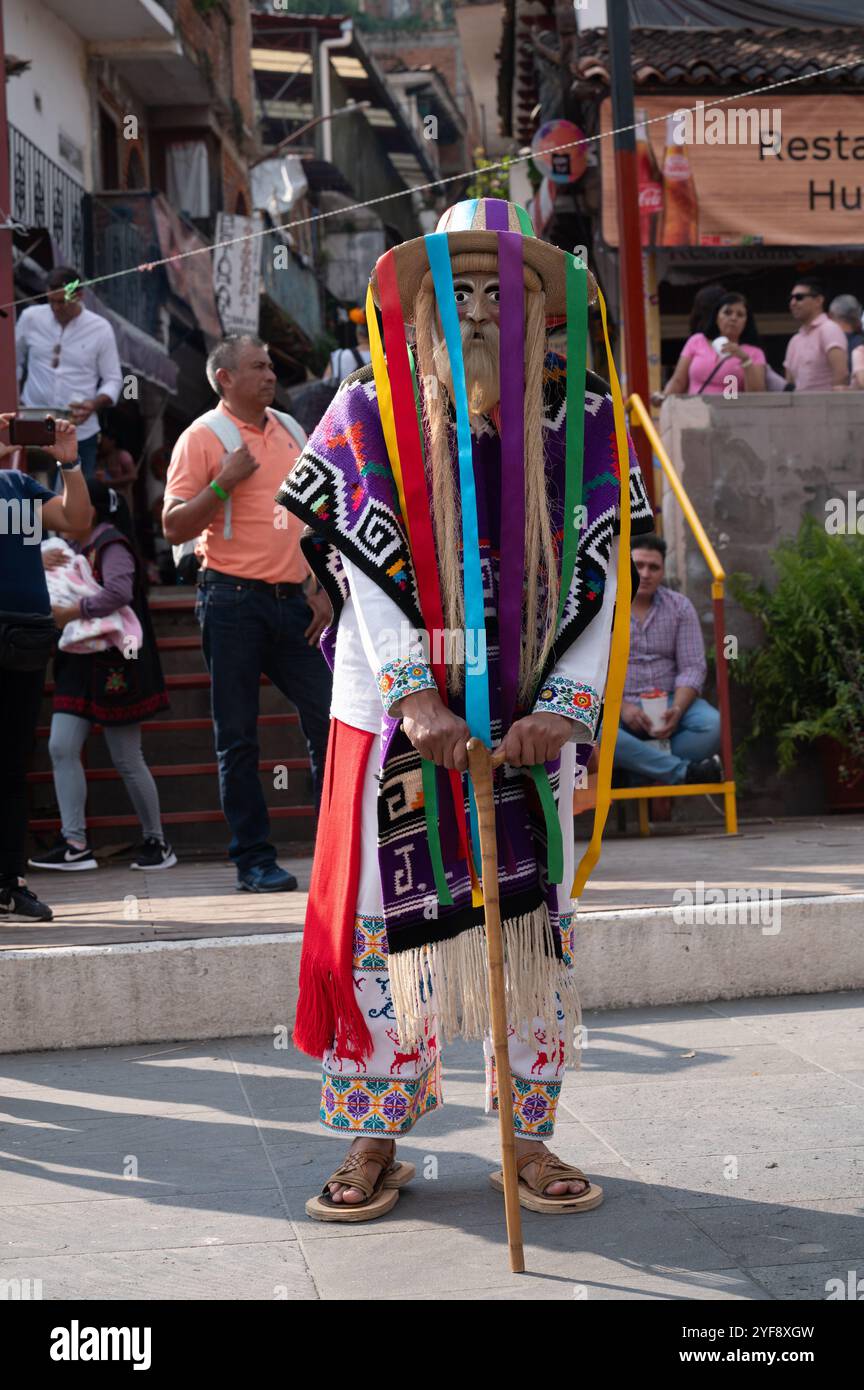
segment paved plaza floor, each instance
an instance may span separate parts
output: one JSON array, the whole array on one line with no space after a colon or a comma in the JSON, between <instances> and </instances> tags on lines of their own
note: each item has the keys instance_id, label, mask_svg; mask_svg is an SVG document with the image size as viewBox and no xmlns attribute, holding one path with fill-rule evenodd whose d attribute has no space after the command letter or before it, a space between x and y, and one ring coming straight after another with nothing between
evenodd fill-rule
<instances>
[{"instance_id":1,"label":"paved plaza floor","mask_svg":"<svg viewBox=\"0 0 864 1390\"><path fill-rule=\"evenodd\" d=\"M860 992L590 1013L582 1069L566 1077L553 1147L603 1186L606 1201L593 1212L554 1218L523 1212L527 1274L509 1274L502 1199L487 1183L498 1153L497 1120L484 1115L480 1047L460 1042L445 1052L445 1105L406 1136L400 1150L419 1170L392 1213L381 1220L349 1227L308 1221L303 1204L337 1165L346 1143L317 1124L318 1068L313 1060L274 1046L271 1037L0 1056L0 1279L40 1279L43 1299L415 1300L822 1300L830 1281L864 1273L864 1015Z\"/></svg>"},{"instance_id":2,"label":"paved plaza floor","mask_svg":"<svg viewBox=\"0 0 864 1390\"><path fill-rule=\"evenodd\" d=\"M100 946L129 942L276 933L302 928L312 859L284 856L280 861L297 876L300 891L290 894L258 895L235 892L235 872L228 860L185 859L172 870L140 873L110 859L97 871L65 874L31 871L30 884L54 909L55 921L44 925L9 924L0 931L0 950L25 947ZM581 908L590 912L669 905L677 885L702 882L715 887L751 887L779 889L784 899L864 892L864 816L842 816L743 825L740 834L730 838L721 830L693 834L605 839L600 861L581 899Z\"/></svg>"}]
</instances>

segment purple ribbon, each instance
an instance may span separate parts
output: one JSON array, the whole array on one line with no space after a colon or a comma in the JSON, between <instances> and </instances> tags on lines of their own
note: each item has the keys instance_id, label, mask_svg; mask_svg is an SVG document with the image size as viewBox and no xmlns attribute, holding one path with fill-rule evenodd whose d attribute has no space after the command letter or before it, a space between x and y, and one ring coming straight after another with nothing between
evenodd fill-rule
<instances>
[{"instance_id":1,"label":"purple ribbon","mask_svg":"<svg viewBox=\"0 0 864 1390\"><path fill-rule=\"evenodd\" d=\"M517 703L521 646L525 556L524 407L524 361L525 339L522 233L508 231L508 204L501 200L486 200L487 230L498 231L500 304L499 371L501 423L501 496L499 586L499 626L502 730L505 734L512 721Z\"/></svg>"}]
</instances>

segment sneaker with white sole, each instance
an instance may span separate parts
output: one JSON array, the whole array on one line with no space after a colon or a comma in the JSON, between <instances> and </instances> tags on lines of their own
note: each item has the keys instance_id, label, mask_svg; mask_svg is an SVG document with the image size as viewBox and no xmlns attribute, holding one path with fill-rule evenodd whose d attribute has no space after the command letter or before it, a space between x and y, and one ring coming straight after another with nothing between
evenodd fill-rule
<instances>
[{"instance_id":1,"label":"sneaker with white sole","mask_svg":"<svg viewBox=\"0 0 864 1390\"><path fill-rule=\"evenodd\" d=\"M28 859L28 863L32 868L70 872L98 869L98 865L91 848L87 846L79 849L71 845L61 834L51 849L42 853L36 853Z\"/></svg>"},{"instance_id":2,"label":"sneaker with white sole","mask_svg":"<svg viewBox=\"0 0 864 1390\"><path fill-rule=\"evenodd\" d=\"M155 870L171 868L177 864L177 858L170 844L155 837L147 837L141 845L135 850L133 860L130 867L135 870Z\"/></svg>"},{"instance_id":3,"label":"sneaker with white sole","mask_svg":"<svg viewBox=\"0 0 864 1390\"><path fill-rule=\"evenodd\" d=\"M10 885L0 891L0 925L9 922L20 922L31 923L53 921L53 912L49 907L38 899L34 893L20 879L17 885Z\"/></svg>"}]
</instances>

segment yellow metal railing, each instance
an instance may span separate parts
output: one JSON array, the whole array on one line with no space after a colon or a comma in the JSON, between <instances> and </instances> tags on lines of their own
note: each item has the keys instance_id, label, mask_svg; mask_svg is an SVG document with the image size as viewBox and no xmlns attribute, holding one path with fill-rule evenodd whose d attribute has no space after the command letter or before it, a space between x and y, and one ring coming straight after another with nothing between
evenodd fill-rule
<instances>
[{"instance_id":1,"label":"yellow metal railing","mask_svg":"<svg viewBox=\"0 0 864 1390\"><path fill-rule=\"evenodd\" d=\"M712 577L712 600L714 623L718 703L721 721L721 753L725 781L719 783L658 785L611 789L612 800L638 800L640 833L650 834L647 802L650 798L723 794L726 831L730 834L737 833L736 789L733 774L728 669L725 647L725 620L724 605L725 573L650 415L642 399L634 393L627 402L627 412L643 430L700 549ZM575 793L574 810L584 810L594 803L589 781L589 788Z\"/></svg>"}]
</instances>

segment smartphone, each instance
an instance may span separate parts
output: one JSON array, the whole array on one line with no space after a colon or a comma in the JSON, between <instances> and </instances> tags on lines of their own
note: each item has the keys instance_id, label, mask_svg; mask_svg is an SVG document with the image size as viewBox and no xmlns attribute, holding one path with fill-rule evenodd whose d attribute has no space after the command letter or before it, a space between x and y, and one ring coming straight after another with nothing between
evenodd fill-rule
<instances>
[{"instance_id":1,"label":"smartphone","mask_svg":"<svg viewBox=\"0 0 864 1390\"><path fill-rule=\"evenodd\" d=\"M9 440L11 445L42 447L55 444L56 432L54 419L33 420L14 416L9 424Z\"/></svg>"}]
</instances>

